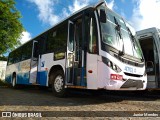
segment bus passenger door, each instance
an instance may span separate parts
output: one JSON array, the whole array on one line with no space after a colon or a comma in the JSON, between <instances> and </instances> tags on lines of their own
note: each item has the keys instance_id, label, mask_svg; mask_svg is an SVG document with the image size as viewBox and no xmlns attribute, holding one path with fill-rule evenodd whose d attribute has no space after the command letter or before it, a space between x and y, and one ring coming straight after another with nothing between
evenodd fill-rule
<instances>
[{"instance_id":1,"label":"bus passenger door","mask_svg":"<svg viewBox=\"0 0 160 120\"><path fill-rule=\"evenodd\" d=\"M68 24L68 36L67 45L67 49L66 64L66 76L65 74L66 80L66 85L73 85L73 78L74 80L73 75L73 69L74 55L74 23L71 21L69 21Z\"/></svg>"},{"instance_id":2,"label":"bus passenger door","mask_svg":"<svg viewBox=\"0 0 160 120\"><path fill-rule=\"evenodd\" d=\"M67 85L84 86L85 86L85 78L86 74L85 73L86 67L85 63L86 64L85 60L86 52L84 49L84 43L83 38L84 32L82 32L84 28L84 22L82 16L81 16L75 20L73 24L73 22L69 21L68 40L67 54L66 75Z\"/></svg>"},{"instance_id":3,"label":"bus passenger door","mask_svg":"<svg viewBox=\"0 0 160 120\"><path fill-rule=\"evenodd\" d=\"M32 55L31 59L31 63L30 76L30 83L35 84L36 84L37 77L37 73L38 59L38 41L33 41Z\"/></svg>"}]
</instances>

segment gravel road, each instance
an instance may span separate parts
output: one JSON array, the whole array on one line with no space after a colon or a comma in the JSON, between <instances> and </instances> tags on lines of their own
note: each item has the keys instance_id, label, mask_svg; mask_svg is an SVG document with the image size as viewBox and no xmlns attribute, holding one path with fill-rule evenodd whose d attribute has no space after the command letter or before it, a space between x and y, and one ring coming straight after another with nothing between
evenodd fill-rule
<instances>
[{"instance_id":1,"label":"gravel road","mask_svg":"<svg viewBox=\"0 0 160 120\"><path fill-rule=\"evenodd\" d=\"M54 97L51 91L50 90L38 89L34 87L28 87L21 89L14 89L7 87L0 87L0 111L156 111L160 110L160 91L148 92L144 93L126 92L121 91L115 92L109 92L111 91L106 92L101 95L95 95L93 96L89 91L85 92L85 91L80 92L78 91L70 92L70 96L69 96L65 98L60 98Z\"/></svg>"}]
</instances>

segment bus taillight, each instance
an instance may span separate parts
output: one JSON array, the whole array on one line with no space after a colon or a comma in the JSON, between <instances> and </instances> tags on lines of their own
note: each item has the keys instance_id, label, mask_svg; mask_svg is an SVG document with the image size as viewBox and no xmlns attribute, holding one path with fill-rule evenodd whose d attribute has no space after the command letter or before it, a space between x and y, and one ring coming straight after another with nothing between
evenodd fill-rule
<instances>
[{"instance_id":1,"label":"bus taillight","mask_svg":"<svg viewBox=\"0 0 160 120\"><path fill-rule=\"evenodd\" d=\"M110 74L110 79L113 80L122 80L123 78L123 76L118 74Z\"/></svg>"}]
</instances>

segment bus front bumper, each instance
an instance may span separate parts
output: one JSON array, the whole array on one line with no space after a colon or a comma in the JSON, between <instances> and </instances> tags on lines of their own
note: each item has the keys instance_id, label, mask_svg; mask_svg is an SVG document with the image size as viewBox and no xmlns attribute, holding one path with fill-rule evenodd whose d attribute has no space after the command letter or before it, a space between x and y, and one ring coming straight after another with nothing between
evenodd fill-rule
<instances>
[{"instance_id":1,"label":"bus front bumper","mask_svg":"<svg viewBox=\"0 0 160 120\"><path fill-rule=\"evenodd\" d=\"M110 80L110 84L106 85L105 89L110 90L145 90L146 88L146 83L145 82L147 81L143 80L139 80L129 79L125 81L121 80Z\"/></svg>"}]
</instances>

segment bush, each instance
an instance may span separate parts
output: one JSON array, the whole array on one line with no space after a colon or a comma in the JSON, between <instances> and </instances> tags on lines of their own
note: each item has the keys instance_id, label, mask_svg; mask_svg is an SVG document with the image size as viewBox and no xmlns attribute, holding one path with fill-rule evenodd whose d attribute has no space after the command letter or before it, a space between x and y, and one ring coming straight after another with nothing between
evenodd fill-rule
<instances>
[{"instance_id":1,"label":"bush","mask_svg":"<svg viewBox=\"0 0 160 120\"><path fill-rule=\"evenodd\" d=\"M9 86L7 85L9 84L4 81L0 79L0 86Z\"/></svg>"}]
</instances>

